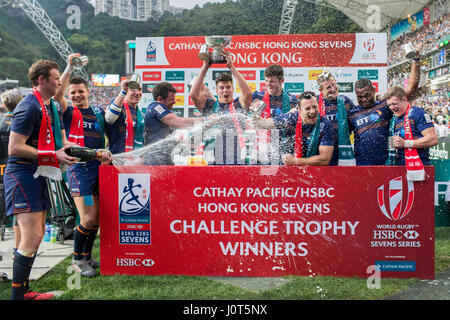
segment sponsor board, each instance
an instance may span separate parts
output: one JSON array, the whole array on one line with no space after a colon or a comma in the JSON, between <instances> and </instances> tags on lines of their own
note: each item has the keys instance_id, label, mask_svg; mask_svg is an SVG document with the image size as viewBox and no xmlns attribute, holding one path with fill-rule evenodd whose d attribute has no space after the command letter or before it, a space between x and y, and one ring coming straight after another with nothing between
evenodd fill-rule
<instances>
[{"instance_id":1,"label":"sponsor board","mask_svg":"<svg viewBox=\"0 0 450 320\"><path fill-rule=\"evenodd\" d=\"M147 93L151 94L153 90L153 89L156 85L158 83L143 83L142 86L142 91L143 93Z\"/></svg>"},{"instance_id":2,"label":"sponsor board","mask_svg":"<svg viewBox=\"0 0 450 320\"><path fill-rule=\"evenodd\" d=\"M247 83L250 88L252 92L256 90L256 83L251 82L247 82ZM239 94L241 93L241 90L238 84L236 82L235 87L235 92Z\"/></svg>"},{"instance_id":3,"label":"sponsor board","mask_svg":"<svg viewBox=\"0 0 450 320\"><path fill-rule=\"evenodd\" d=\"M184 95L178 95L178 93L175 97L175 102L174 106L184 106L185 104L184 98L185 99Z\"/></svg>"},{"instance_id":4,"label":"sponsor board","mask_svg":"<svg viewBox=\"0 0 450 320\"><path fill-rule=\"evenodd\" d=\"M353 83L351 82L337 82L337 83L339 90L340 93L349 93L353 92Z\"/></svg>"},{"instance_id":5,"label":"sponsor board","mask_svg":"<svg viewBox=\"0 0 450 320\"><path fill-rule=\"evenodd\" d=\"M361 79L378 80L378 70L358 70L358 80Z\"/></svg>"},{"instance_id":6,"label":"sponsor board","mask_svg":"<svg viewBox=\"0 0 450 320\"><path fill-rule=\"evenodd\" d=\"M305 91L304 88L304 83L300 83L286 82L284 85L285 90L290 93L301 93Z\"/></svg>"},{"instance_id":7,"label":"sponsor board","mask_svg":"<svg viewBox=\"0 0 450 320\"><path fill-rule=\"evenodd\" d=\"M182 108L173 107L171 111L176 114L176 115L180 117L184 117L184 111L185 113L184 107Z\"/></svg>"},{"instance_id":8,"label":"sponsor board","mask_svg":"<svg viewBox=\"0 0 450 320\"><path fill-rule=\"evenodd\" d=\"M427 181L412 184L405 181L406 169L398 167L298 167L219 166L187 167L147 166L125 167L101 166L100 171L100 207L102 236L101 253L101 274L172 274L222 276L252 276L319 275L367 277L367 266L378 265L384 277L413 277L425 279L434 279L434 167L426 166ZM132 201L127 207L123 207L123 201L138 200L141 206ZM126 239L121 239L124 232L134 231ZM147 242L143 230L150 234ZM128 194L129 190L134 190L134 194ZM146 212L136 216L135 212Z\"/></svg>"},{"instance_id":9,"label":"sponsor board","mask_svg":"<svg viewBox=\"0 0 450 320\"><path fill-rule=\"evenodd\" d=\"M370 79L379 81L379 92L384 93L387 89L387 44L386 33L359 33L357 34L263 35L232 35L232 41L227 49L231 53L234 65L250 85L252 90L263 88L265 84L264 70L268 65L279 64L284 68L285 83L303 83L303 87L293 86L294 92L285 87L287 92L297 95L306 90L312 90L318 93L316 82L317 77L325 67L329 67L339 83L355 83L364 73ZM193 36L191 37L154 37L136 38L136 68L135 72L142 75L143 82L155 82L166 81L179 83L183 82L186 87L189 83L200 71L203 62L197 57L201 46L205 41L203 36ZM213 64L205 75L205 82L210 84L210 90L215 94L215 80L218 74L225 72L232 74L225 64ZM143 95L140 107L146 107L147 102L152 101L151 94L148 89ZM356 103L356 96L350 90L350 85L345 85L348 90L342 92ZM190 106L189 90L176 92L185 96L185 107ZM235 84L234 99L241 94Z\"/></svg>"},{"instance_id":10,"label":"sponsor board","mask_svg":"<svg viewBox=\"0 0 450 320\"><path fill-rule=\"evenodd\" d=\"M183 71L166 71L165 74L165 80L168 81L184 81L185 79L185 72Z\"/></svg>"}]
</instances>

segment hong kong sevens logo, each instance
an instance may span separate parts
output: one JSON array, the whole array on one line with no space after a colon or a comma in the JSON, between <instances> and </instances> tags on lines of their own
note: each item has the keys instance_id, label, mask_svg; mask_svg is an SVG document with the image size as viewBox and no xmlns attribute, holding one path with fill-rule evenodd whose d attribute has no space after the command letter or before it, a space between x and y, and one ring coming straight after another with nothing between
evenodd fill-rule
<instances>
[{"instance_id":1,"label":"hong kong sevens logo","mask_svg":"<svg viewBox=\"0 0 450 320\"><path fill-rule=\"evenodd\" d=\"M403 209L403 180L401 176L396 178L389 181L389 213L386 207L385 194L385 185L383 185L378 188L377 195L378 204L381 211L388 219L396 221L401 219L405 217L410 211L412 207L414 200L414 185L412 181L407 181L407 187L408 189L406 199L406 204Z\"/></svg>"}]
</instances>

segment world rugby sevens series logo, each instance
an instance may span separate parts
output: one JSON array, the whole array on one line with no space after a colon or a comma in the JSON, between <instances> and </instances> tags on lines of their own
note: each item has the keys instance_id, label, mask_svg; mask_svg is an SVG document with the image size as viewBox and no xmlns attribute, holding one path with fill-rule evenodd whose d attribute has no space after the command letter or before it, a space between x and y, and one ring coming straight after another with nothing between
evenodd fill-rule
<instances>
[{"instance_id":1,"label":"world rugby sevens series logo","mask_svg":"<svg viewBox=\"0 0 450 320\"><path fill-rule=\"evenodd\" d=\"M366 49L368 53L369 52L373 51L373 50L375 46L375 41L373 37L371 39L370 37L367 41L366 40L363 44L365 51Z\"/></svg>"},{"instance_id":2,"label":"world rugby sevens series logo","mask_svg":"<svg viewBox=\"0 0 450 320\"><path fill-rule=\"evenodd\" d=\"M414 200L414 185L412 181L407 181L406 205L403 208L403 199L404 195L403 188L403 179L401 176L394 179L390 180L388 184L389 188L388 193L389 199L388 204L385 200L385 185L380 186L377 191L377 198L379 207L381 211L388 219L396 221L401 219L405 217L410 211L412 207Z\"/></svg>"}]
</instances>

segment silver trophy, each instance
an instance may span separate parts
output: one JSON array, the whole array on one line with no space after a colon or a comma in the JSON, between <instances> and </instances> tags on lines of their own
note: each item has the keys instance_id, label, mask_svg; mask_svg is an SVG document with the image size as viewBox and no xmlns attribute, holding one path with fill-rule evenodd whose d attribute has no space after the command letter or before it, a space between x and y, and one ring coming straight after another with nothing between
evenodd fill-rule
<instances>
[{"instance_id":1,"label":"silver trophy","mask_svg":"<svg viewBox=\"0 0 450 320\"><path fill-rule=\"evenodd\" d=\"M388 149L393 149L391 150L395 149L394 143L394 139L393 141L394 137L393 136L389 136L388 139Z\"/></svg>"},{"instance_id":2,"label":"silver trophy","mask_svg":"<svg viewBox=\"0 0 450 320\"><path fill-rule=\"evenodd\" d=\"M221 53L222 49L228 46L231 42L231 36L206 36L205 39L206 43L201 46L198 56L201 60L207 61L211 64L226 64L226 59ZM212 52L209 50L212 49Z\"/></svg>"},{"instance_id":3,"label":"silver trophy","mask_svg":"<svg viewBox=\"0 0 450 320\"><path fill-rule=\"evenodd\" d=\"M416 51L412 45L411 43L407 43L403 46L404 52L405 50L405 55L407 59L414 59L416 55Z\"/></svg>"},{"instance_id":4,"label":"silver trophy","mask_svg":"<svg viewBox=\"0 0 450 320\"><path fill-rule=\"evenodd\" d=\"M139 90L141 89L140 82L140 75L136 74L132 74L129 81L127 84L128 88L132 90Z\"/></svg>"},{"instance_id":5,"label":"silver trophy","mask_svg":"<svg viewBox=\"0 0 450 320\"><path fill-rule=\"evenodd\" d=\"M82 69L82 68L88 64L89 60L87 56L81 56L79 57L73 57L72 60L72 64L75 69L78 70Z\"/></svg>"}]
</instances>

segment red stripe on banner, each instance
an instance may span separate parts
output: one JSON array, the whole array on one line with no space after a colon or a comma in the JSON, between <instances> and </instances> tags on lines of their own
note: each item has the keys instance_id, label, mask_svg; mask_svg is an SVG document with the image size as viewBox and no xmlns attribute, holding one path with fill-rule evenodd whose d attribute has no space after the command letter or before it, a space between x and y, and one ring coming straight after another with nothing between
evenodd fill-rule
<instances>
[{"instance_id":1,"label":"red stripe on banner","mask_svg":"<svg viewBox=\"0 0 450 320\"><path fill-rule=\"evenodd\" d=\"M380 207L384 206L384 188L380 188L379 190L378 188L378 203Z\"/></svg>"},{"instance_id":2,"label":"red stripe on banner","mask_svg":"<svg viewBox=\"0 0 450 320\"><path fill-rule=\"evenodd\" d=\"M407 202L406 206L401 218L405 217L410 211L412 207L414 200L414 190L410 191L408 191Z\"/></svg>"},{"instance_id":3,"label":"red stripe on banner","mask_svg":"<svg viewBox=\"0 0 450 320\"><path fill-rule=\"evenodd\" d=\"M390 189L389 192L389 196L391 197L397 194L403 190L399 189L401 190Z\"/></svg>"},{"instance_id":4,"label":"red stripe on banner","mask_svg":"<svg viewBox=\"0 0 450 320\"><path fill-rule=\"evenodd\" d=\"M402 201L400 201L396 206L392 214L393 219L396 220L399 218L402 206Z\"/></svg>"}]
</instances>

